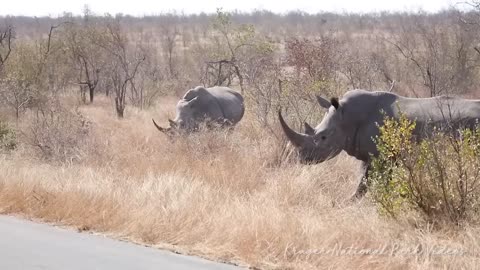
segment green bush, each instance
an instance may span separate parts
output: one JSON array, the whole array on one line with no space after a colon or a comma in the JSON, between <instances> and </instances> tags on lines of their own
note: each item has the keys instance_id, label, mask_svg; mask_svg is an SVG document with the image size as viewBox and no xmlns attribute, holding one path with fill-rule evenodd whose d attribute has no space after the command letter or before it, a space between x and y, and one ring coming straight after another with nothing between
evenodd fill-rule
<instances>
[{"instance_id":1,"label":"green bush","mask_svg":"<svg viewBox=\"0 0 480 270\"><path fill-rule=\"evenodd\" d=\"M16 143L16 136L15 132L4 123L0 121L0 152L3 151L10 151L15 149L17 144Z\"/></svg>"},{"instance_id":2,"label":"green bush","mask_svg":"<svg viewBox=\"0 0 480 270\"><path fill-rule=\"evenodd\" d=\"M431 136L417 143L413 139L413 133L416 124L403 116L398 120L386 117L383 127L380 127L380 134L376 139L379 155L373 159L370 175L372 190L371 195L383 213L393 217L398 217L402 214L412 210L420 214L431 224L451 224L460 225L466 222L475 223L479 221L480 177L480 126L473 130L467 129L459 130L458 136L434 130Z\"/></svg>"}]
</instances>

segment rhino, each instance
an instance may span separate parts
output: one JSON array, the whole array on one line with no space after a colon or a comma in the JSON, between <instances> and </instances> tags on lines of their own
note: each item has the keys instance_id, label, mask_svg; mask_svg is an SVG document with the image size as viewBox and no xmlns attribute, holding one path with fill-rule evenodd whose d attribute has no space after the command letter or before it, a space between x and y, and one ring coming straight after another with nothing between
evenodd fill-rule
<instances>
[{"instance_id":1,"label":"rhino","mask_svg":"<svg viewBox=\"0 0 480 270\"><path fill-rule=\"evenodd\" d=\"M281 126L286 136L296 148L302 163L311 164L316 164L335 157L342 151L362 162L363 174L354 195L353 200L362 198L368 189L368 174L371 167L371 157L378 156L379 152L373 139L379 135L379 129L386 115L398 120L402 113L411 121L416 121L416 126L412 135L418 140L424 139L431 135L434 128L448 132L455 132L459 127L474 129L480 119L480 100L465 99L457 97L441 96L429 98L411 98L400 96L391 92L379 91L372 92L360 89L356 89L347 92L339 101L336 97L327 100L320 96L316 96L319 105L328 110L320 124L315 129L305 123L305 133L300 133L293 130L287 125L279 110L278 115Z\"/></svg>"},{"instance_id":2,"label":"rhino","mask_svg":"<svg viewBox=\"0 0 480 270\"><path fill-rule=\"evenodd\" d=\"M153 123L158 130L165 133L170 136L181 131L189 133L198 130L201 123L206 123L207 128L219 127L232 127L238 123L243 117L245 109L244 104L244 100L241 94L230 88L217 86L208 88L198 86L188 90L178 102L176 106L176 117L174 120L168 119L170 127L165 128L160 126L152 119Z\"/></svg>"}]
</instances>

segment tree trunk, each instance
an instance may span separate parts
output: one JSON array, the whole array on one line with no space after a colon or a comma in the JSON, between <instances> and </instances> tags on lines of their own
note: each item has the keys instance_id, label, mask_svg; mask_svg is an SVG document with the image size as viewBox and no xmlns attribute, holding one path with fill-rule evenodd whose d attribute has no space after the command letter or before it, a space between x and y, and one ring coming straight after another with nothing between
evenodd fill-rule
<instances>
[{"instance_id":1,"label":"tree trunk","mask_svg":"<svg viewBox=\"0 0 480 270\"><path fill-rule=\"evenodd\" d=\"M124 118L124 108L117 108L117 117L122 118Z\"/></svg>"},{"instance_id":2,"label":"tree trunk","mask_svg":"<svg viewBox=\"0 0 480 270\"><path fill-rule=\"evenodd\" d=\"M94 99L94 88L90 87L89 88L89 93L90 103L93 103Z\"/></svg>"},{"instance_id":3,"label":"tree trunk","mask_svg":"<svg viewBox=\"0 0 480 270\"><path fill-rule=\"evenodd\" d=\"M117 117L122 118L124 118L124 113L125 105L123 101L118 97L115 98L115 103L116 107Z\"/></svg>"},{"instance_id":4,"label":"tree trunk","mask_svg":"<svg viewBox=\"0 0 480 270\"><path fill-rule=\"evenodd\" d=\"M84 104L86 103L86 90L84 86L82 84L80 87L81 99Z\"/></svg>"},{"instance_id":5,"label":"tree trunk","mask_svg":"<svg viewBox=\"0 0 480 270\"><path fill-rule=\"evenodd\" d=\"M232 63L234 63L234 67L238 78L239 79L239 83L242 96L244 94L243 77L238 66L238 65L232 61Z\"/></svg>"}]
</instances>

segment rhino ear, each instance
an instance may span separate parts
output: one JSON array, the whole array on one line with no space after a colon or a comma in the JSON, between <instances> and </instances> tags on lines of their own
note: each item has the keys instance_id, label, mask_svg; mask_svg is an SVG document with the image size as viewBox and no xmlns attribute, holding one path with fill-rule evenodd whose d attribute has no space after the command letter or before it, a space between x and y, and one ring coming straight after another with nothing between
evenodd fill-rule
<instances>
[{"instance_id":1,"label":"rhino ear","mask_svg":"<svg viewBox=\"0 0 480 270\"><path fill-rule=\"evenodd\" d=\"M333 107L334 105L335 109L337 109L339 108L339 103L338 98L334 97L332 97L330 102Z\"/></svg>"},{"instance_id":2,"label":"rhino ear","mask_svg":"<svg viewBox=\"0 0 480 270\"><path fill-rule=\"evenodd\" d=\"M304 122L305 135L306 134L312 136L314 135L315 131L307 122Z\"/></svg>"},{"instance_id":3,"label":"rhino ear","mask_svg":"<svg viewBox=\"0 0 480 270\"><path fill-rule=\"evenodd\" d=\"M316 95L317 102L318 102L320 106L327 109L332 105L329 101L318 95Z\"/></svg>"},{"instance_id":4,"label":"rhino ear","mask_svg":"<svg viewBox=\"0 0 480 270\"><path fill-rule=\"evenodd\" d=\"M191 106L192 106L198 101L198 97L199 96L195 97L189 101L188 100L188 105Z\"/></svg>"}]
</instances>

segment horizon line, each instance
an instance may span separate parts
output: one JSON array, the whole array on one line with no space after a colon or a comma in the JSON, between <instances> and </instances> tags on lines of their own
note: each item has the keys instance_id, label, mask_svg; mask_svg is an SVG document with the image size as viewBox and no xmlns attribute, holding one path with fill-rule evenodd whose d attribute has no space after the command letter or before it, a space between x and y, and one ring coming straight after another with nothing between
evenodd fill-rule
<instances>
[{"instance_id":1,"label":"horizon line","mask_svg":"<svg viewBox=\"0 0 480 270\"><path fill-rule=\"evenodd\" d=\"M327 14L338 15L358 15L401 14L416 14L421 13L433 15L450 11L471 12L475 12L475 9L462 9L452 6L448 6L439 9L435 11L431 11L420 8L416 8L397 10L392 10L386 9L382 10L360 11L349 11L345 9L340 11L318 10L320 11L307 11L299 9L295 9L277 12L266 9L255 8L250 10L241 10L237 9L225 10L218 8L223 12L238 15L252 15L256 13L268 13L279 16L286 16L292 14L300 14L304 16L314 16ZM174 10L161 11L155 13L133 14L121 12L112 13L108 12L93 12L88 15L95 17L116 16L120 15L126 17L142 18L149 17L159 17L167 15L184 16L211 16L216 14L216 11L185 12L185 10L172 9ZM61 13L55 14L28 15L22 14L0 14L0 18L13 17L47 18L60 18L66 15L70 15L74 17L81 17L85 15L81 12L63 11Z\"/></svg>"}]
</instances>

